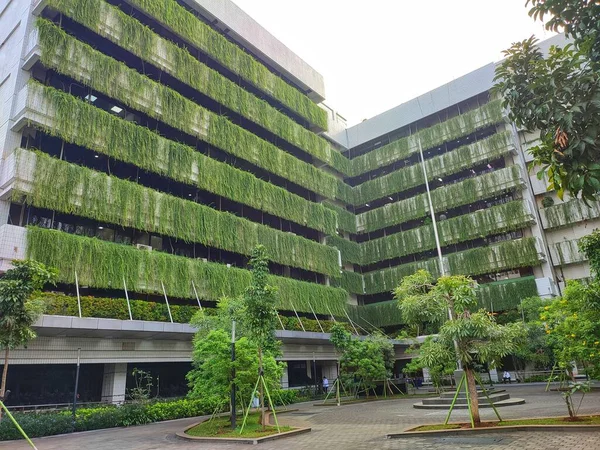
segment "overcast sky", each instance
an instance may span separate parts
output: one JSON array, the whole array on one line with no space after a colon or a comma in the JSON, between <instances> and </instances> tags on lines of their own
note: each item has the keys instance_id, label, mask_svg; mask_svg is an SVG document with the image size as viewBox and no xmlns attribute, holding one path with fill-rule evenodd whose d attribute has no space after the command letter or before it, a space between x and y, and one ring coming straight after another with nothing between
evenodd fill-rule
<instances>
[{"instance_id":1,"label":"overcast sky","mask_svg":"<svg viewBox=\"0 0 600 450\"><path fill-rule=\"evenodd\" d=\"M293 51L324 76L326 89L326 103L347 119L350 126L461 76L488 63L501 59L501 52L513 42L524 39L534 34L542 40L553 35L544 30L541 22L535 22L528 16L524 0L373 0L367 1L349 0L232 0Z\"/></svg>"}]
</instances>

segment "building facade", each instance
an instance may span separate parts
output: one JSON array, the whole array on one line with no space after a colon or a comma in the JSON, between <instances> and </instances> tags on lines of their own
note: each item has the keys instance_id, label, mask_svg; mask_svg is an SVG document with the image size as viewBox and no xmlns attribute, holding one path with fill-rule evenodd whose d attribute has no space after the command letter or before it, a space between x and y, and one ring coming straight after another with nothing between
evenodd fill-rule
<instances>
[{"instance_id":1,"label":"building facade","mask_svg":"<svg viewBox=\"0 0 600 450\"><path fill-rule=\"evenodd\" d=\"M335 375L336 357L325 333L334 321L345 321L352 329L382 327L392 331L404 326L391 293L403 277L423 267L433 273L469 274L481 282L480 303L493 311L515 309L520 299L533 295L556 296L556 281L589 276L589 270L576 250L576 239L592 228L600 210L583 206L578 200L539 208L547 195L526 172L526 148L533 140L509 123L500 102L491 96L493 63L354 127L346 128L340 116L326 106L323 78L230 1L188 0L30 0L0 4L0 78L1 124L0 269L6 270L13 259L33 258L60 269L60 285L44 295L49 308L36 327L40 337L15 353L13 363L29 374L30 390L39 372L69 373L79 353L91 376L89 400L122 401L131 366L153 364L153 370L182 375L189 366L193 329L186 323L199 308L213 308L220 297L240 295L249 281L248 256L257 243L265 245L271 259L271 283L278 287L283 359L289 363L284 386ZM437 256L426 183L430 190L443 255L441 268ZM397 359L405 359L408 342L395 341ZM17 402L28 386L13 386Z\"/></svg>"}]
</instances>

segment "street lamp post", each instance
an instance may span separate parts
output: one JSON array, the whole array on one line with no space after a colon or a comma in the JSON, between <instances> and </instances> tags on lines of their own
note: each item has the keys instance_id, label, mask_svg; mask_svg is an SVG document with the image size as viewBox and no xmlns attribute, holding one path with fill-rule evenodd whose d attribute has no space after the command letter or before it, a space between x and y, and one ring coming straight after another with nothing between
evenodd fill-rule
<instances>
[{"instance_id":1,"label":"street lamp post","mask_svg":"<svg viewBox=\"0 0 600 450\"><path fill-rule=\"evenodd\" d=\"M438 255L440 274L442 276L446 275L442 252L439 237L435 212L432 201L427 172L420 138L418 138L418 144L425 185L433 228L437 251ZM449 320L453 320L453 311L449 306L448 311ZM457 358L457 366L459 371L462 371L462 362ZM454 341L455 350L458 350L458 345L456 341Z\"/></svg>"}]
</instances>

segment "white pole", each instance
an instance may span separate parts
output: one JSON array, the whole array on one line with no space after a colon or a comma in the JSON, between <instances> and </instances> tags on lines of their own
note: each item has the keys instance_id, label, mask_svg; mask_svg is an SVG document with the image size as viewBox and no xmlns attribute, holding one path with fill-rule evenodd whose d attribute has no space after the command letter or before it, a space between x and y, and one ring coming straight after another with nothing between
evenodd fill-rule
<instances>
[{"instance_id":1,"label":"white pole","mask_svg":"<svg viewBox=\"0 0 600 450\"><path fill-rule=\"evenodd\" d=\"M198 294L193 280L192 279L192 284L193 288L200 310L202 310L202 307Z\"/></svg>"},{"instance_id":2,"label":"white pole","mask_svg":"<svg viewBox=\"0 0 600 450\"><path fill-rule=\"evenodd\" d=\"M440 271L440 275L442 276L446 275L443 260L442 252L440 244L435 213L432 202L432 200L428 181L428 177L425 163L420 138L418 138L418 145L420 154L421 162L424 178L431 217L438 256L439 262Z\"/></svg>"},{"instance_id":3,"label":"white pole","mask_svg":"<svg viewBox=\"0 0 600 450\"><path fill-rule=\"evenodd\" d=\"M354 325L353 321L351 320L347 312L348 311L344 311L346 316L348 319L356 334L356 335L360 335L359 334L355 326Z\"/></svg>"},{"instance_id":4,"label":"white pole","mask_svg":"<svg viewBox=\"0 0 600 450\"><path fill-rule=\"evenodd\" d=\"M161 284L165 300L167 307L170 320L171 323L173 323L173 320L169 304L166 292L164 285L164 284L161 280Z\"/></svg>"},{"instance_id":5,"label":"white pole","mask_svg":"<svg viewBox=\"0 0 600 450\"><path fill-rule=\"evenodd\" d=\"M126 284L125 278L123 276L123 282L126 299L127 303L130 320L133 320L132 315L131 307Z\"/></svg>"},{"instance_id":6,"label":"white pole","mask_svg":"<svg viewBox=\"0 0 600 450\"><path fill-rule=\"evenodd\" d=\"M311 304L309 302L309 306L312 312L314 317L318 324L319 328L320 328L322 333L324 333L324 330L320 323L320 322Z\"/></svg>"},{"instance_id":7,"label":"white pole","mask_svg":"<svg viewBox=\"0 0 600 450\"><path fill-rule=\"evenodd\" d=\"M334 315L332 313L328 305L326 304L327 309L331 317L335 324L336 322L337 324L337 320L336 320Z\"/></svg>"},{"instance_id":8,"label":"white pole","mask_svg":"<svg viewBox=\"0 0 600 450\"><path fill-rule=\"evenodd\" d=\"M301 327L303 331L306 331L304 325L302 323L301 319L300 319L298 314L294 306L290 303L297 318L298 322L299 322Z\"/></svg>"},{"instance_id":9,"label":"white pole","mask_svg":"<svg viewBox=\"0 0 600 450\"><path fill-rule=\"evenodd\" d=\"M77 295L78 309L79 317L82 318L82 314L80 296L79 285L78 280L78 276L76 270L75 273L75 277L76 291Z\"/></svg>"},{"instance_id":10,"label":"white pole","mask_svg":"<svg viewBox=\"0 0 600 450\"><path fill-rule=\"evenodd\" d=\"M284 327L283 323L279 314L277 314L278 319L280 323L282 330L284 330L285 332L285 327Z\"/></svg>"},{"instance_id":11,"label":"white pole","mask_svg":"<svg viewBox=\"0 0 600 450\"><path fill-rule=\"evenodd\" d=\"M418 139L418 144L423 172L430 212L438 255L440 274L442 276L446 275L441 247L438 233L437 224L430 191L426 166L424 159L420 136ZM449 306L448 311L449 320L453 320L452 309ZM457 361L458 370L462 370L462 363L459 358ZM458 355L458 344L455 340L454 343L455 349Z\"/></svg>"}]
</instances>

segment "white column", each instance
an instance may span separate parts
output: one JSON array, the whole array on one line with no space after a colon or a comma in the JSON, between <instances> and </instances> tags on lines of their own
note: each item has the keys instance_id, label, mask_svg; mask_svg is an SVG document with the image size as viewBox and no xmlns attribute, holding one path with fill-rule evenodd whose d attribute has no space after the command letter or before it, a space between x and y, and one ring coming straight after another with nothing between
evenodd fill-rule
<instances>
[{"instance_id":1,"label":"white column","mask_svg":"<svg viewBox=\"0 0 600 450\"><path fill-rule=\"evenodd\" d=\"M492 382L496 383L500 382L499 381L497 370L498 369L494 368L489 370L490 378Z\"/></svg>"},{"instance_id":2,"label":"white column","mask_svg":"<svg viewBox=\"0 0 600 450\"><path fill-rule=\"evenodd\" d=\"M283 372L281 379L281 386L284 390L285 389L289 388L289 378L288 367L286 366Z\"/></svg>"},{"instance_id":3,"label":"white column","mask_svg":"<svg viewBox=\"0 0 600 450\"><path fill-rule=\"evenodd\" d=\"M102 390L102 402L117 404L122 403L125 401L127 371L127 363L108 363L104 365L104 372Z\"/></svg>"},{"instance_id":4,"label":"white column","mask_svg":"<svg viewBox=\"0 0 600 450\"><path fill-rule=\"evenodd\" d=\"M428 367L424 367L422 370L423 374L423 383L426 384L432 384L430 372Z\"/></svg>"}]
</instances>

